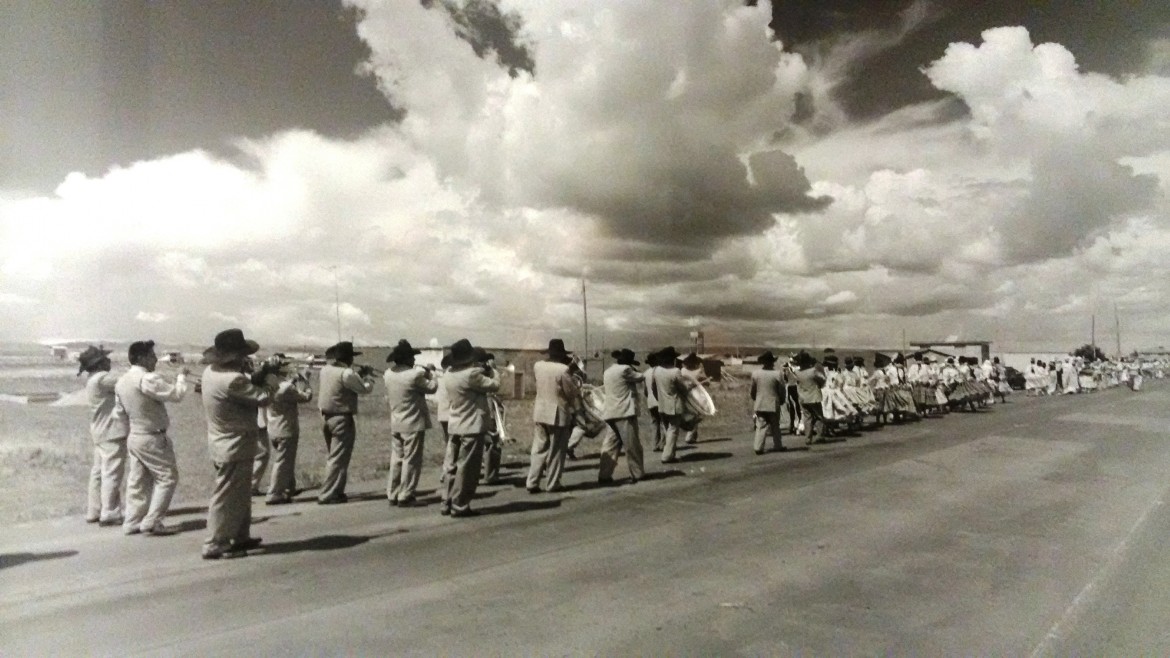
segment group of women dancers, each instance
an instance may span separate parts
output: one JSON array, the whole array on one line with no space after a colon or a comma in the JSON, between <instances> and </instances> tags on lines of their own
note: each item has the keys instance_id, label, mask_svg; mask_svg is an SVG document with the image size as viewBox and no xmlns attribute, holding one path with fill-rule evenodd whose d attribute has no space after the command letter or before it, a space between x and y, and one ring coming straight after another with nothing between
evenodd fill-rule
<instances>
[{"instance_id":1,"label":"group of women dancers","mask_svg":"<svg viewBox=\"0 0 1170 658\"><path fill-rule=\"evenodd\" d=\"M870 371L862 357L845 357L842 362L832 350L827 350L819 365L806 351L796 355L788 366L793 373L811 368L816 370L821 397L819 405L790 394L791 431L809 436L831 434L835 428L855 428L861 426L867 416L874 416L877 424L963 410L975 411L980 407L994 404L996 397L1004 401L1011 390L1007 380L1007 371L997 358L980 363L975 357L949 357L942 363L932 355L913 353L908 360L901 352L891 358L879 352Z\"/></svg>"}]
</instances>

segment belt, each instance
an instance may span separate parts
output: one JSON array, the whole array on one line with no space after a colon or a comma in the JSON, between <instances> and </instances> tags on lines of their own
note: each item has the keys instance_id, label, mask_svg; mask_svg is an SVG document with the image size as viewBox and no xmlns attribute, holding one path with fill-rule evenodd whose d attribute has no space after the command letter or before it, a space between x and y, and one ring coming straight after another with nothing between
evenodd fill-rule
<instances>
[{"instance_id":1,"label":"belt","mask_svg":"<svg viewBox=\"0 0 1170 658\"><path fill-rule=\"evenodd\" d=\"M322 412L322 416L327 419L329 418L341 416L352 416L355 414L352 412Z\"/></svg>"}]
</instances>

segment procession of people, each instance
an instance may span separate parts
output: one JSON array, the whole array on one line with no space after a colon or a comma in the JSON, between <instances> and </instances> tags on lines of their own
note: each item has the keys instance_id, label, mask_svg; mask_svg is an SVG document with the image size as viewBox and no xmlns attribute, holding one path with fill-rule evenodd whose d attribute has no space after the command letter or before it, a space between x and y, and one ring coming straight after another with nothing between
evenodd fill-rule
<instances>
[{"instance_id":1,"label":"procession of people","mask_svg":"<svg viewBox=\"0 0 1170 658\"><path fill-rule=\"evenodd\" d=\"M358 435L359 398L373 393L378 370L353 362L362 353L346 340L328 348L315 393L307 373L280 352L256 363L259 345L235 328L218 333L201 358L206 367L194 380L206 415L208 453L215 472L202 555L206 559L240 558L263 543L251 534L252 502L270 465L266 505L289 504L298 493L295 471L300 435L300 407L316 397L327 460L316 500L321 506L347 503L348 467ZM584 437L601 437L596 484L612 486L623 455L631 485L647 474L639 418L648 416L654 435L645 437L663 465L675 464L684 445L697 443L701 420L715 411L705 387L711 379L697 353L682 355L672 345L646 354L644 370L630 348L615 350L597 388L588 383L583 367L560 338L552 338L533 368L535 390L526 489L531 495L560 492L566 460ZM782 428L808 445L853 433L868 423L873 427L954 412L970 412L1002 402L1011 391L1007 368L998 360L956 357L941 362L931 354L876 353L872 371L861 356L841 357L827 348L818 359L805 350L783 358L765 350L749 379L753 453L785 452ZM471 505L479 485L498 483L505 428L495 356L464 338L448 346L439 366L416 364L420 351L403 338L391 350L381 377L390 413L390 458L384 495L393 509L417 505L427 435L438 422L443 455L439 486L440 513L457 519L478 515ZM127 535L165 536L176 532L164 522L179 477L165 404L183 401L191 373L182 367L172 383L157 372L153 341L136 341L128 347L129 372L114 377L108 351L92 346L79 355L79 375L85 372L94 453L85 520L103 526L121 526ZM1139 391L1144 371L1133 363L1107 360L1090 363L1071 355L1059 364L1032 360L1024 374L1027 395L1089 392L1121 384Z\"/></svg>"}]
</instances>

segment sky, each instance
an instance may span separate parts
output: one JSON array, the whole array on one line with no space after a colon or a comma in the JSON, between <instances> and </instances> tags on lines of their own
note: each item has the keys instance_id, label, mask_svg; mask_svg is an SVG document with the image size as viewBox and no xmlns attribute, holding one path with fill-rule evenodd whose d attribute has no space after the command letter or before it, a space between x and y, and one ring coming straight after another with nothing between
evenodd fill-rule
<instances>
[{"instance_id":1,"label":"sky","mask_svg":"<svg viewBox=\"0 0 1170 658\"><path fill-rule=\"evenodd\" d=\"M209 345L216 332L235 325L263 344L325 346L342 337L363 344L449 344L462 336L491 347L539 347L557 335L578 351L584 347L583 290L588 298L590 348L684 346L701 330L708 345L897 347L904 340L991 340L998 351L1069 350L1091 340L1114 352L1119 325L1122 351L1170 344L1170 4L1160 2L870 1L606 0L187 0L2 2L0 9L0 178L0 341L135 340Z\"/></svg>"}]
</instances>

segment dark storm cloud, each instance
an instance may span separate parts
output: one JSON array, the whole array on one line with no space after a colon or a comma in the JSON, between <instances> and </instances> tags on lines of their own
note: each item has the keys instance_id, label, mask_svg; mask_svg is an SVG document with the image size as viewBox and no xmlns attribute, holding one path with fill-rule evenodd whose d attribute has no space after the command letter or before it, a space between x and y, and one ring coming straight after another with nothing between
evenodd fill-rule
<instances>
[{"instance_id":1,"label":"dark storm cloud","mask_svg":"<svg viewBox=\"0 0 1170 658\"><path fill-rule=\"evenodd\" d=\"M348 137L402 116L378 90L373 77L354 74L370 52L354 31L355 14L342 8L340 0L214 0L187 2L37 0L30 3L0 2L0 22L4 27L0 58L6 63L0 114L0 130L5 136L0 164L0 186L50 190L71 170L100 175L112 166L195 148L230 152L230 142L240 137L259 137L293 127L309 128L327 136Z\"/></svg>"},{"instance_id":2,"label":"dark storm cloud","mask_svg":"<svg viewBox=\"0 0 1170 658\"><path fill-rule=\"evenodd\" d=\"M469 44L478 57L483 58L494 53L500 65L508 70L513 78L521 71L535 74L535 63L527 46L521 38L523 22L519 14L512 12L502 12L497 3L491 0L420 0L421 6L431 9L437 7L445 11L450 18L457 36Z\"/></svg>"},{"instance_id":3,"label":"dark storm cloud","mask_svg":"<svg viewBox=\"0 0 1170 658\"><path fill-rule=\"evenodd\" d=\"M1057 42L1074 52L1084 68L1116 76L1139 72L1149 59L1149 42L1153 39L1170 37L1170 12L1164 2L1085 2L1081 0L1049 0L1045 2L1022 2L1018 0L981 0L977 2L933 0L929 2L854 0L822 0L818 2L797 2L778 0L773 3L772 29L785 44L809 55L841 42L844 36L895 30L907 9L919 3L928 14L928 27L905 34L896 47L873 51L852 64L848 82L835 90L835 96L853 119L875 118L905 105L940 98L944 95L917 72L954 42L977 42L982 31L992 27L1018 25L1026 27L1036 43Z\"/></svg>"}]
</instances>

